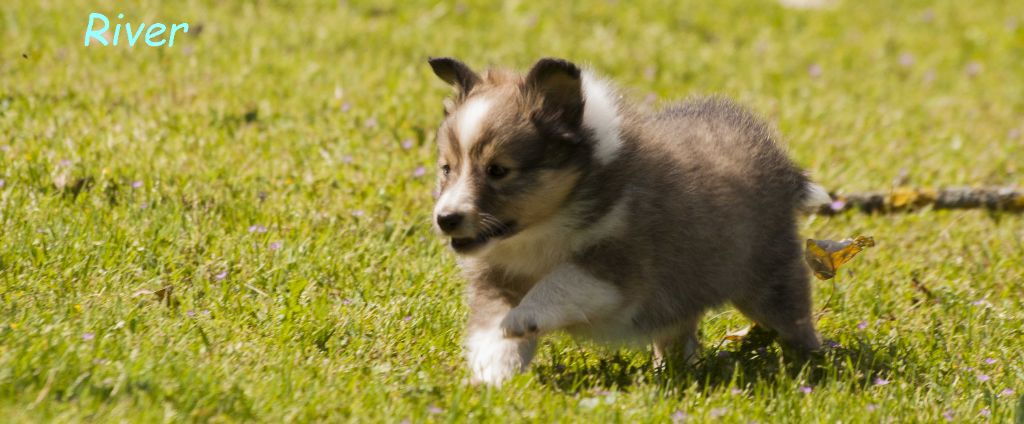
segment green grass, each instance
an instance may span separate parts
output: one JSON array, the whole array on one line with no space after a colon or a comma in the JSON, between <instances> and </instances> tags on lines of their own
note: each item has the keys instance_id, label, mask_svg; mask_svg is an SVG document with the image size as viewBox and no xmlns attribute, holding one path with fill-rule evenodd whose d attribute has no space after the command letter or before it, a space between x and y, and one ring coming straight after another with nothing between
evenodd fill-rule
<instances>
[{"instance_id":1,"label":"green grass","mask_svg":"<svg viewBox=\"0 0 1024 424\"><path fill-rule=\"evenodd\" d=\"M816 309L834 296L819 325L824 336L844 346L806 365L782 359L779 348L744 351L718 340L748 322L730 308L710 313L702 326L704 352L699 366L653 373L648 349L606 349L558 335L543 342L533 369L499 390L469 386L459 347L466 310L454 259L430 228L434 128L449 89L430 73L427 55L456 55L479 67L492 63L524 68L548 54L589 64L624 85L638 100L668 101L699 93L723 93L749 105L778 125L793 156L827 187L841 191L889 188L902 174L915 186L1022 184L1024 176L1024 1L843 1L825 10L791 10L766 1L597 1L556 7L556 2L421 4L417 2L145 1L119 9L89 0L12 0L0 6L0 373L0 415L3 421L425 421L667 421L680 411L695 421L716 417L733 422L872 422L971 421L1010 422L1024 387L1024 220L1018 215L941 211L809 218L801 229L810 238L873 235L879 244L846 267L835 284L817 284ZM94 10L131 21L190 22L193 31L169 48L82 47L86 16ZM162 301L155 292L169 285L174 291Z\"/></svg>"}]
</instances>

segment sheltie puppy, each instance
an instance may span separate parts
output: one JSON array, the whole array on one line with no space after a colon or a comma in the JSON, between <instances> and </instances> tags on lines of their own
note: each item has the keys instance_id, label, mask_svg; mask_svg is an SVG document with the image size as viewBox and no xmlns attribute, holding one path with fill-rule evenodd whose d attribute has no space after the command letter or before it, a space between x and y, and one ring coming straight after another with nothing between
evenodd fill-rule
<instances>
[{"instance_id":1,"label":"sheltie puppy","mask_svg":"<svg viewBox=\"0 0 1024 424\"><path fill-rule=\"evenodd\" d=\"M445 102L445 117L437 132L439 193L433 216L437 229L447 237L468 283L469 318L465 347L473 382L497 385L529 366L540 336L558 330L600 341L653 343L656 364L669 357L692 358L699 345L697 334L699 319L707 309L729 302L758 324L776 332L783 343L808 352L821 348L811 313L811 293L796 223L799 210L829 203L829 195L786 156L769 125L727 99L701 98L672 105L655 112L644 112L624 100L610 83L566 60L547 58L538 61L525 75L496 68L480 74L454 58L432 58L429 62L436 75L455 88L455 96Z\"/></svg>"}]
</instances>

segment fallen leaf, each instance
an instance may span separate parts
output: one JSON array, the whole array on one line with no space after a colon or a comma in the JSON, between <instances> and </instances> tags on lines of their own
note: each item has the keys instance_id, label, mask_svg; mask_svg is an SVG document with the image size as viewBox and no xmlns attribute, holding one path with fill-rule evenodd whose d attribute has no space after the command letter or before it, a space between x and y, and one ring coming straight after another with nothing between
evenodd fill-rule
<instances>
[{"instance_id":1,"label":"fallen leaf","mask_svg":"<svg viewBox=\"0 0 1024 424\"><path fill-rule=\"evenodd\" d=\"M133 299L145 296L153 296L157 302L162 303L169 307L177 307L180 302L173 296L173 286L169 285L155 291L144 289L138 290L132 294Z\"/></svg>"},{"instance_id":2,"label":"fallen leaf","mask_svg":"<svg viewBox=\"0 0 1024 424\"><path fill-rule=\"evenodd\" d=\"M754 325L750 325L746 327L739 330L733 331L726 334L723 339L736 342L742 341L750 332Z\"/></svg>"},{"instance_id":3,"label":"fallen leaf","mask_svg":"<svg viewBox=\"0 0 1024 424\"><path fill-rule=\"evenodd\" d=\"M892 208L899 209L910 207L919 207L934 203L938 196L938 192L933 189L919 189L903 187L893 189L889 196L889 204Z\"/></svg>"},{"instance_id":4,"label":"fallen leaf","mask_svg":"<svg viewBox=\"0 0 1024 424\"><path fill-rule=\"evenodd\" d=\"M805 259L816 277L822 280L833 279L838 268L848 262L862 250L875 245L873 237L858 236L853 239L846 239L841 241L808 239L806 243Z\"/></svg>"},{"instance_id":5,"label":"fallen leaf","mask_svg":"<svg viewBox=\"0 0 1024 424\"><path fill-rule=\"evenodd\" d=\"M732 342L740 343L742 350L752 350L759 347L765 347L772 343L776 336L775 332L759 325L756 322L744 328L727 333L723 339Z\"/></svg>"}]
</instances>

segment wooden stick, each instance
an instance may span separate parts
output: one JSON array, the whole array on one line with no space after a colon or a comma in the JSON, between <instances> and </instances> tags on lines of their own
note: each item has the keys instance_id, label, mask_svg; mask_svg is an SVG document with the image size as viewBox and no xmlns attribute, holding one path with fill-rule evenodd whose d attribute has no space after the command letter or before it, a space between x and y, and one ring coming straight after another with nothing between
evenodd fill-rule
<instances>
[{"instance_id":1,"label":"wooden stick","mask_svg":"<svg viewBox=\"0 0 1024 424\"><path fill-rule=\"evenodd\" d=\"M844 194L830 193L833 203L823 206L815 213L825 215L834 215L856 209L868 213L892 213L918 210L929 207L933 209L984 209L1003 212L1024 212L1024 190L1013 187L998 188L986 187L975 188L971 187L958 187L937 189L925 188L897 187L887 192L868 192Z\"/></svg>"}]
</instances>

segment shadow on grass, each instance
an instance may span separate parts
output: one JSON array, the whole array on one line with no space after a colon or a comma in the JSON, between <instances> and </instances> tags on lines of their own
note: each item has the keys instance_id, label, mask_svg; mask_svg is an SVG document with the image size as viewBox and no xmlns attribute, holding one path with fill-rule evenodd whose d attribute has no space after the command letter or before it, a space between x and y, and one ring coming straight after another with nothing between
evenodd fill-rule
<instances>
[{"instance_id":1,"label":"shadow on grass","mask_svg":"<svg viewBox=\"0 0 1024 424\"><path fill-rule=\"evenodd\" d=\"M695 386L698 391L714 391L729 387L743 387L763 384L773 387L786 377L812 386L831 381L843 380L853 387L867 387L878 378L886 378L892 366L898 346L873 346L857 340L857 346L843 346L829 342L823 352L815 354L801 354L771 343L731 343L728 350L724 343L705 346L695 363L689 364L682 358L671 358L663 369L655 369L649 350L618 351L611 354L589 353L582 349L568 353L557 353L550 349L551 361L533 365L533 372L541 383L559 392L574 393L615 389L628 392L633 385L654 385L667 392L673 392Z\"/></svg>"}]
</instances>

